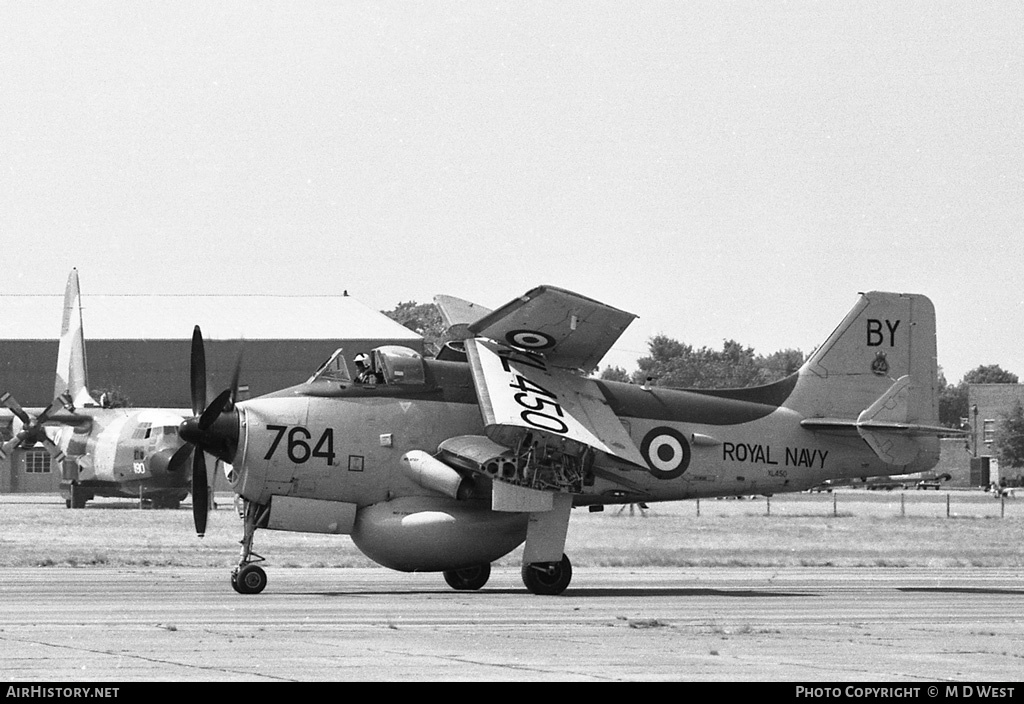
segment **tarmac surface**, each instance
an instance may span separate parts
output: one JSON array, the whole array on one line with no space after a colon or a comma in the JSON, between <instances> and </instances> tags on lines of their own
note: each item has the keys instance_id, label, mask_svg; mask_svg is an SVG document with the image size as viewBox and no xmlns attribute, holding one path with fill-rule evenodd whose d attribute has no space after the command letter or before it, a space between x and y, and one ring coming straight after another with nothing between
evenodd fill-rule
<instances>
[{"instance_id":1,"label":"tarmac surface","mask_svg":"<svg viewBox=\"0 0 1024 704\"><path fill-rule=\"evenodd\" d=\"M0 586L0 662L7 682L296 681L653 681L657 680L835 682L1002 682L1019 679L1024 667L1024 586L1018 571L992 568L946 569L884 568L576 568L570 589L556 598L527 594L516 569L495 569L488 584L478 592L452 592L439 574L406 574L375 568L272 568L263 594L243 596L230 589L227 569L183 568L42 567L5 569Z\"/></svg>"}]
</instances>

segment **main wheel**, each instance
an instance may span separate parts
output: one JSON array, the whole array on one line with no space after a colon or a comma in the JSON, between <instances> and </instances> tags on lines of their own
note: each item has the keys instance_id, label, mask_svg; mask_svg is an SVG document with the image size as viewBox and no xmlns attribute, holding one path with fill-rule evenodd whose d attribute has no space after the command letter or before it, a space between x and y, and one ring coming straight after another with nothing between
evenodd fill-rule
<instances>
[{"instance_id":1,"label":"main wheel","mask_svg":"<svg viewBox=\"0 0 1024 704\"><path fill-rule=\"evenodd\" d=\"M532 594L557 595L562 593L567 587L571 580L572 574L572 568L569 558L563 554L561 561L553 563L535 563L527 564L522 567L522 578L525 586Z\"/></svg>"},{"instance_id":2,"label":"main wheel","mask_svg":"<svg viewBox=\"0 0 1024 704\"><path fill-rule=\"evenodd\" d=\"M93 498L84 490L77 485L73 484L70 487L70 497L66 502L66 507L73 509L80 509L85 507L89 498Z\"/></svg>"},{"instance_id":3,"label":"main wheel","mask_svg":"<svg viewBox=\"0 0 1024 704\"><path fill-rule=\"evenodd\" d=\"M231 580L233 588L239 593L244 594L257 594L263 591L267 583L267 577L265 571L257 565L253 564L247 564L235 571L232 575Z\"/></svg>"},{"instance_id":4,"label":"main wheel","mask_svg":"<svg viewBox=\"0 0 1024 704\"><path fill-rule=\"evenodd\" d=\"M491 570L490 564L485 563L481 565L455 570L444 571L443 573L445 580L453 589L460 590L477 590L481 588L485 585L489 578Z\"/></svg>"}]
</instances>

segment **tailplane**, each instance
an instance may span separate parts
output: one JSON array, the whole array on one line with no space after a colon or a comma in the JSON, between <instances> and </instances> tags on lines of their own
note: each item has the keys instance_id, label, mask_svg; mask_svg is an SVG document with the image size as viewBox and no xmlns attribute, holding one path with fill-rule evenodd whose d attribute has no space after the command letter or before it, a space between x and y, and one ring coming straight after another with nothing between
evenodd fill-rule
<instances>
[{"instance_id":1,"label":"tailplane","mask_svg":"<svg viewBox=\"0 0 1024 704\"><path fill-rule=\"evenodd\" d=\"M77 269L72 269L68 278L65 294L61 336L59 342L54 397L67 393L70 397L75 408L98 405L88 390L86 356L81 311L81 299Z\"/></svg>"}]
</instances>

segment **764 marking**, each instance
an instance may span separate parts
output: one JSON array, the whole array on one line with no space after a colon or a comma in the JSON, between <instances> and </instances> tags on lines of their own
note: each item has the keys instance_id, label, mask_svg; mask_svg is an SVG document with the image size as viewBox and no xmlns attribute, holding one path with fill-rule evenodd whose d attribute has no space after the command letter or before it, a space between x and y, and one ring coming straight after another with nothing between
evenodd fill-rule
<instances>
[{"instance_id":1,"label":"764 marking","mask_svg":"<svg viewBox=\"0 0 1024 704\"><path fill-rule=\"evenodd\" d=\"M326 428L314 445L309 442L313 437L309 430L302 426L290 426L268 424L267 429L276 434L264 459L270 460L284 439L287 438L285 445L288 459L295 464L302 464L314 458L324 458L329 466L334 464L335 453L332 428Z\"/></svg>"}]
</instances>

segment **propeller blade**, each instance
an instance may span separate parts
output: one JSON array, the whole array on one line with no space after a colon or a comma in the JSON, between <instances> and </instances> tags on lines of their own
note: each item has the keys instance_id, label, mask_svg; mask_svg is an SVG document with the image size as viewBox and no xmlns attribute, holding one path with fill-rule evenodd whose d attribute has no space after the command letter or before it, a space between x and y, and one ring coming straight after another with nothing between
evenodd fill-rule
<instances>
[{"instance_id":1,"label":"propeller blade","mask_svg":"<svg viewBox=\"0 0 1024 704\"><path fill-rule=\"evenodd\" d=\"M0 398L0 404L2 404L8 408L21 420L24 425L30 424L32 419L24 410L18 402L13 398L9 392L5 392Z\"/></svg>"},{"instance_id":2,"label":"propeller blade","mask_svg":"<svg viewBox=\"0 0 1024 704\"><path fill-rule=\"evenodd\" d=\"M5 459L10 455L20 442L19 438L15 437L0 446L0 460Z\"/></svg>"},{"instance_id":3,"label":"propeller blade","mask_svg":"<svg viewBox=\"0 0 1024 704\"><path fill-rule=\"evenodd\" d=\"M193 455L192 484L191 490L193 503L193 515L196 532L199 538L204 537L206 528L209 500L208 493L208 484L204 454L201 449L196 447Z\"/></svg>"},{"instance_id":4,"label":"propeller blade","mask_svg":"<svg viewBox=\"0 0 1024 704\"><path fill-rule=\"evenodd\" d=\"M63 408L64 406L62 397L58 396L51 403L36 419L36 424L41 424L45 422L52 413Z\"/></svg>"},{"instance_id":5,"label":"propeller blade","mask_svg":"<svg viewBox=\"0 0 1024 704\"><path fill-rule=\"evenodd\" d=\"M208 429L227 407L231 400L232 390L226 389L217 396L214 400L202 413L199 420L199 429L204 430Z\"/></svg>"},{"instance_id":6,"label":"propeller blade","mask_svg":"<svg viewBox=\"0 0 1024 704\"><path fill-rule=\"evenodd\" d=\"M59 463L64 461L66 456L59 446L54 443L54 442L44 435L44 438L39 441L45 446L51 457Z\"/></svg>"},{"instance_id":7,"label":"propeller blade","mask_svg":"<svg viewBox=\"0 0 1024 704\"><path fill-rule=\"evenodd\" d=\"M174 473L185 468L190 455L196 450L191 444L184 443L173 453L168 462L167 471Z\"/></svg>"},{"instance_id":8,"label":"propeller blade","mask_svg":"<svg viewBox=\"0 0 1024 704\"><path fill-rule=\"evenodd\" d=\"M242 350L240 349L238 354L233 372L230 390L229 402L226 407L225 410L229 411L233 409L237 400L239 385L240 370L242 365Z\"/></svg>"},{"instance_id":9,"label":"propeller blade","mask_svg":"<svg viewBox=\"0 0 1024 704\"><path fill-rule=\"evenodd\" d=\"M194 415L200 415L206 407L206 367L204 346L200 327L196 325L193 332L191 347L191 369L190 374L192 410Z\"/></svg>"}]
</instances>

